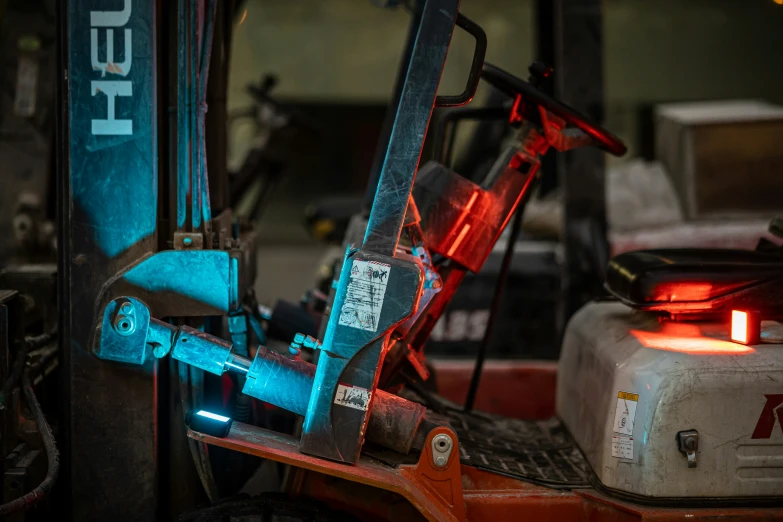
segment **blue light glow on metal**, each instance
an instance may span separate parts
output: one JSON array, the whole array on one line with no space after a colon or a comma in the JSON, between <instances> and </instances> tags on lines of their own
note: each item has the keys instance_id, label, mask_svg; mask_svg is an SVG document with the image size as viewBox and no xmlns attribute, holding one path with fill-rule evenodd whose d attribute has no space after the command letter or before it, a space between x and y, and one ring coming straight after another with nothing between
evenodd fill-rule
<instances>
[{"instance_id":1,"label":"blue light glow on metal","mask_svg":"<svg viewBox=\"0 0 783 522\"><path fill-rule=\"evenodd\" d=\"M140 241L154 236L157 219L157 124L153 43L155 39L150 30L155 27L153 5L145 0L127 0L112 4L116 10L88 10L78 2L68 2L68 70L71 188L73 199L86 226L84 233L92 235L101 251L108 257L115 257Z\"/></svg>"},{"instance_id":2,"label":"blue light glow on metal","mask_svg":"<svg viewBox=\"0 0 783 522\"><path fill-rule=\"evenodd\" d=\"M185 226L187 211L187 198L190 191L190 173L189 169L190 161L189 151L190 133L188 114L189 86L188 87L187 64L185 57L187 53L187 19L184 15L178 18L178 68L177 72L178 84L177 113L177 228L181 229ZM185 13L186 0L179 0L178 13Z\"/></svg>"},{"instance_id":3,"label":"blue light glow on metal","mask_svg":"<svg viewBox=\"0 0 783 522\"><path fill-rule=\"evenodd\" d=\"M230 418L212 413L205 410L200 410L195 414L197 415L217 421L225 423L231 420Z\"/></svg>"},{"instance_id":4,"label":"blue light glow on metal","mask_svg":"<svg viewBox=\"0 0 783 522\"><path fill-rule=\"evenodd\" d=\"M220 311L228 312L239 291L230 287L238 284L238 279L230 276L230 260L228 252L213 250L171 250L160 252L144 260L127 271L122 277L128 282L151 292L169 292L182 295L209 305Z\"/></svg>"}]
</instances>

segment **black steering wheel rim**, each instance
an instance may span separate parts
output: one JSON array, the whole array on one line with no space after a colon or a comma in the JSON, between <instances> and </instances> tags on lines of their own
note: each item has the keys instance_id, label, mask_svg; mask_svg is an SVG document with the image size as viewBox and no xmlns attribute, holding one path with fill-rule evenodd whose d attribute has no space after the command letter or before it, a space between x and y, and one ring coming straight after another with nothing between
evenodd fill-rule
<instances>
[{"instance_id":1,"label":"black steering wheel rim","mask_svg":"<svg viewBox=\"0 0 783 522\"><path fill-rule=\"evenodd\" d=\"M531 84L491 64L485 63L482 72L482 78L499 90L512 97L521 95L525 101L543 107L549 112L561 118L568 124L580 129L592 138L598 147L615 156L621 156L626 153L627 148L623 141L606 129L595 123L586 116L573 108L547 95Z\"/></svg>"}]
</instances>

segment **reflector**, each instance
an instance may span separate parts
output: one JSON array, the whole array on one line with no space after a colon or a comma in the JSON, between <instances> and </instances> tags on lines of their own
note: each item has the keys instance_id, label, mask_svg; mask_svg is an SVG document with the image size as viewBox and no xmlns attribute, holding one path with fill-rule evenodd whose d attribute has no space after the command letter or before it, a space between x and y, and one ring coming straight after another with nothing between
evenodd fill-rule
<instances>
[{"instance_id":1,"label":"reflector","mask_svg":"<svg viewBox=\"0 0 783 522\"><path fill-rule=\"evenodd\" d=\"M731 339L736 342L746 344L748 340L748 314L745 312L734 310L731 316Z\"/></svg>"},{"instance_id":2,"label":"reflector","mask_svg":"<svg viewBox=\"0 0 783 522\"><path fill-rule=\"evenodd\" d=\"M761 323L759 314L754 312L746 311L733 310L731 316L730 337L733 342L750 345L758 344L760 341L760 329Z\"/></svg>"}]
</instances>

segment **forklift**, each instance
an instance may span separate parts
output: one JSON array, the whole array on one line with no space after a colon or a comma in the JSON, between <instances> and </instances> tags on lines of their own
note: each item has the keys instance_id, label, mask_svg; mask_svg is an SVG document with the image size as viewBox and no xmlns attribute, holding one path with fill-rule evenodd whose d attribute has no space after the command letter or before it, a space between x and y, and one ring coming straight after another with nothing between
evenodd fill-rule
<instances>
[{"instance_id":1,"label":"forklift","mask_svg":"<svg viewBox=\"0 0 783 522\"><path fill-rule=\"evenodd\" d=\"M148 1L67 0L59 5L61 48L60 118L58 127L60 340L65 370L62 493L72 520L434 520L665 520L721 518L783 520L781 476L783 350L775 322L782 312L776 298L783 270L779 252L656 251L624 254L609 263L606 288L615 298L582 307L566 328L559 368L556 416L546 421L505 418L452 404L420 384L432 378L425 359L426 339L467 272L478 272L510 222L505 267L512 256L522 209L538 179L544 154L591 146L621 157L626 145L599 124L544 91L552 69L534 63L527 82L483 61L488 43L482 28L459 12L459 0L409 1L411 26L391 107L393 118L380 149L377 187L367 221L353 220L347 232L345 253L324 318L323 336L296 335L287 354L264 347L266 321L253 297L255 231L227 205L226 169L206 155L208 138L222 112L205 111L222 85L234 3L214 0ZM467 105L483 79L512 99L506 117L513 136L482 181L471 181L436 161L418 167L433 108ZM287 465L283 496L233 497L227 485L238 468L219 468L240 453ZM474 56L464 91L456 96L437 93L453 33L459 28L475 39ZM258 403L294 413L299 422L282 430L258 421ZM227 412L224 390L234 397ZM187 513L205 501L211 506Z\"/></svg>"}]
</instances>

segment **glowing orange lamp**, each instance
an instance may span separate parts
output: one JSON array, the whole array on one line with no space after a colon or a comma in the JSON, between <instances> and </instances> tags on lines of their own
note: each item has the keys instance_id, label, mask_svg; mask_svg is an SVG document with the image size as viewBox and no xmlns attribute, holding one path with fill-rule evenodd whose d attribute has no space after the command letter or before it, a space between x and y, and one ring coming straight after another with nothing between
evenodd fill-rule
<instances>
[{"instance_id":1,"label":"glowing orange lamp","mask_svg":"<svg viewBox=\"0 0 783 522\"><path fill-rule=\"evenodd\" d=\"M731 331L730 336L731 340L737 343L748 345L758 344L760 341L760 319L757 313L746 311L733 310L731 313Z\"/></svg>"}]
</instances>

